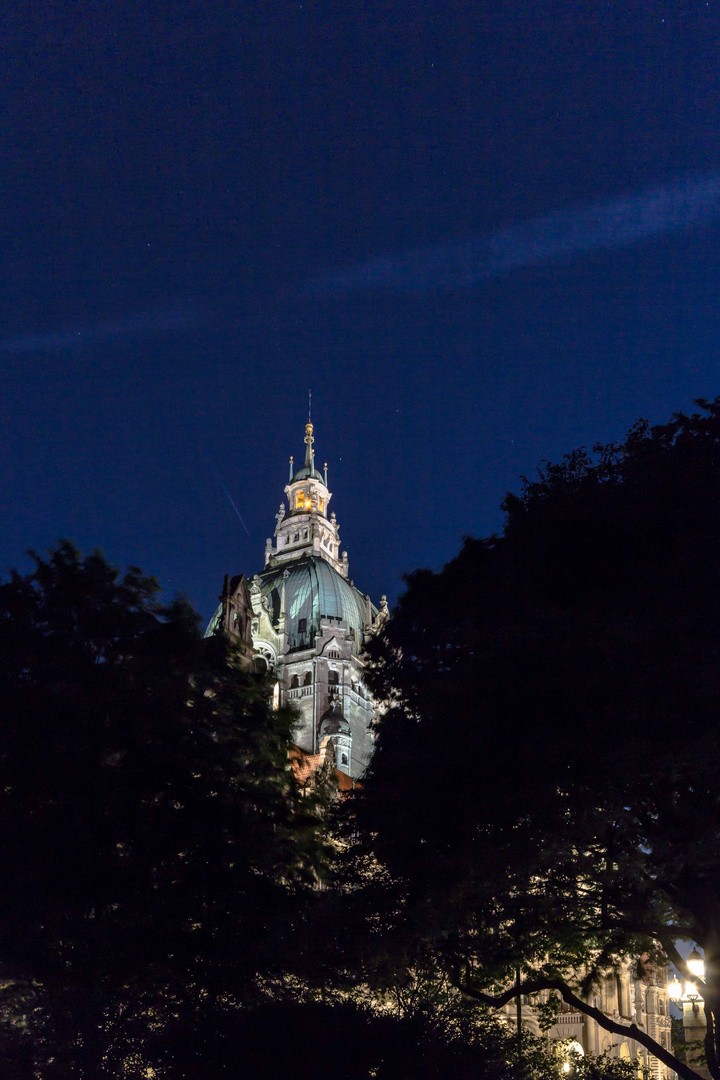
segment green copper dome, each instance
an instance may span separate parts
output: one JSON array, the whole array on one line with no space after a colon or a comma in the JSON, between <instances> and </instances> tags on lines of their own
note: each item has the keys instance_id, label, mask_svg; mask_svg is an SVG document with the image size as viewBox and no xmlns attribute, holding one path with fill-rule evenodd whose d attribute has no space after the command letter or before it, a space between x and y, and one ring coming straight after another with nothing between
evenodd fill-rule
<instances>
[{"instance_id":1,"label":"green copper dome","mask_svg":"<svg viewBox=\"0 0 720 1080\"><path fill-rule=\"evenodd\" d=\"M303 465L293 476L292 481L293 483L306 478L313 478L324 484L324 476L313 466Z\"/></svg>"},{"instance_id":2,"label":"green copper dome","mask_svg":"<svg viewBox=\"0 0 720 1080\"><path fill-rule=\"evenodd\" d=\"M352 652L356 654L361 651L367 620L367 603L364 596L321 557L306 555L294 561L265 571L257 577L263 598L268 602L271 621L276 625L280 616L283 575L287 570L285 605L289 649L302 649L311 647L320 628L321 618L345 622L352 636ZM371 604L371 618L375 617L377 609Z\"/></svg>"},{"instance_id":3,"label":"green copper dome","mask_svg":"<svg viewBox=\"0 0 720 1080\"><path fill-rule=\"evenodd\" d=\"M286 611L286 629L290 651L312 648L322 619L343 622L351 635L351 652L356 655L361 652L367 623L367 599L323 558L305 554L294 561L276 566L259 574L256 579L273 626L277 626L280 617L283 576L287 570L285 603ZM222 623L222 604L214 614L205 632L206 638L218 632ZM370 603L370 616L374 620L378 609Z\"/></svg>"}]
</instances>

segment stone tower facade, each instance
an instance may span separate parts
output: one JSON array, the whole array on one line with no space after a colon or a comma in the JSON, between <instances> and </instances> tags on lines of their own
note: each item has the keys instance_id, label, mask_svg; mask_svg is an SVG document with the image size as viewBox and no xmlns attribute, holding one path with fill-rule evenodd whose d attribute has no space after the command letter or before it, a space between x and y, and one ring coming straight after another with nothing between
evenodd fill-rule
<instances>
[{"instance_id":1,"label":"stone tower facade","mask_svg":"<svg viewBox=\"0 0 720 1080\"><path fill-rule=\"evenodd\" d=\"M223 632L254 657L254 662L268 669L275 681L275 704L292 704L299 713L293 739L302 753L316 760L331 760L339 772L352 780L362 777L374 748L371 726L375 707L365 684L364 644L388 616L387 603L383 596L379 610L350 580L347 551L340 551L339 528L335 513L328 513L332 495L328 487L326 464L322 473L315 467L313 426L309 421L305 429L305 464L294 473L292 457L285 497L276 516L275 536L266 541L263 570L248 581L243 577L226 578L221 603L206 633Z\"/></svg>"}]
</instances>

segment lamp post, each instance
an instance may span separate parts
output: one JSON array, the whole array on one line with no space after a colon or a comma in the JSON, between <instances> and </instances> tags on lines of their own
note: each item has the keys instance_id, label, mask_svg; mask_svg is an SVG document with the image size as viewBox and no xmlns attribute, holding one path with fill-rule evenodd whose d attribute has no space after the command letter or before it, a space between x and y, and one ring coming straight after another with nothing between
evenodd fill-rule
<instances>
[{"instance_id":1,"label":"lamp post","mask_svg":"<svg viewBox=\"0 0 720 1080\"><path fill-rule=\"evenodd\" d=\"M706 1020L703 1001L694 980L686 980L682 984L675 975L668 987L668 993L671 1001L683 1009L683 1023L684 1037L687 1050L687 1061L701 1075L709 1078L710 1074L705 1067L695 1064L693 1058L699 1055L706 1033ZM690 973L697 979L704 981L705 975L705 962L697 948L693 948L686 962ZM696 1048L691 1045L696 1043Z\"/></svg>"}]
</instances>

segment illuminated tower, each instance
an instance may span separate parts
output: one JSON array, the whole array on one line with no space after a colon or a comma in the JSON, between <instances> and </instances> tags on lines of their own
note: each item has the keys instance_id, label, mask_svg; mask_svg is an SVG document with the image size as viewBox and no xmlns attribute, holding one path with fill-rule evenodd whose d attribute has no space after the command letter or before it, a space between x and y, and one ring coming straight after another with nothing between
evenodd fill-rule
<instances>
[{"instance_id":1,"label":"illuminated tower","mask_svg":"<svg viewBox=\"0 0 720 1080\"><path fill-rule=\"evenodd\" d=\"M362 775L372 754L373 703L365 685L364 642L387 618L387 604L384 596L379 609L349 581L347 552L340 552L339 531L335 513L327 514L332 495L328 488L326 464L322 473L315 467L313 426L309 421L305 428L305 457L303 466L294 474L292 457L286 490L287 506L282 503L276 516L275 541L267 539L263 570L248 582L243 576L227 580L221 603L207 633L223 630L234 638L233 628L246 627L247 645L251 642L257 662L264 663L276 681L276 703L293 705L299 714L294 734L295 745L316 764L329 759L338 771L353 780Z\"/></svg>"},{"instance_id":2,"label":"illuminated tower","mask_svg":"<svg viewBox=\"0 0 720 1080\"><path fill-rule=\"evenodd\" d=\"M293 475L293 457L290 458L290 472L289 481L285 488L288 510L286 514L285 504L281 504L279 512L276 516L275 546L269 537L266 543L265 558L266 565L278 565L295 560L300 554L307 553L325 559L344 579L348 577L347 552L340 554L338 526L334 512L328 516L328 507L332 496L327 487L327 463L322 474L315 468L313 448L313 424L308 422L305 429L306 452L303 466Z\"/></svg>"}]
</instances>

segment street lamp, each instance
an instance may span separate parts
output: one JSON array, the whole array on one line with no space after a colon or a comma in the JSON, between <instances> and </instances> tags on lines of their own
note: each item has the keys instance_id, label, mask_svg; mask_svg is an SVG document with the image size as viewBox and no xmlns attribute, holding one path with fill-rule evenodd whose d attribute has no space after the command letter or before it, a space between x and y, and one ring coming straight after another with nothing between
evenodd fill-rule
<instances>
[{"instance_id":1,"label":"street lamp","mask_svg":"<svg viewBox=\"0 0 720 1080\"><path fill-rule=\"evenodd\" d=\"M705 972L705 963L697 948L693 948L693 950L686 961L688 968L693 976L700 980L704 980ZM699 1010L698 1002L701 996L698 991L696 983L688 979L685 983L683 998L688 1001L692 1002L693 1012L697 1014Z\"/></svg>"},{"instance_id":2,"label":"street lamp","mask_svg":"<svg viewBox=\"0 0 720 1080\"><path fill-rule=\"evenodd\" d=\"M672 981L668 986L668 995L675 1004L691 1003L694 1015L699 1013L698 1003L701 998L696 982L690 979L686 980L682 985L675 975ZM705 976L705 961L695 946L686 961L690 974L703 982Z\"/></svg>"},{"instance_id":3,"label":"street lamp","mask_svg":"<svg viewBox=\"0 0 720 1080\"><path fill-rule=\"evenodd\" d=\"M696 984L693 980L687 980L682 985L675 975L672 981L668 986L668 993L670 998L674 1003L687 1002L693 1002L693 1009L696 1013L698 1009L697 1003L701 997ZM704 980L705 974L705 965L704 960L697 948L693 948L686 962L691 975L700 980Z\"/></svg>"},{"instance_id":4,"label":"street lamp","mask_svg":"<svg viewBox=\"0 0 720 1080\"><path fill-rule=\"evenodd\" d=\"M683 1027L688 1056L688 1063L693 1065L700 1076L709 1076L708 1072L696 1060L701 1051L701 1046L707 1031L705 1014L696 980L705 981L705 961L695 946L685 962L692 978L681 983L675 975L668 987L668 995L672 1001L683 1008Z\"/></svg>"},{"instance_id":5,"label":"street lamp","mask_svg":"<svg viewBox=\"0 0 720 1080\"><path fill-rule=\"evenodd\" d=\"M692 975L701 980L705 979L705 963L703 958L696 948L693 949L686 962L689 969Z\"/></svg>"}]
</instances>

